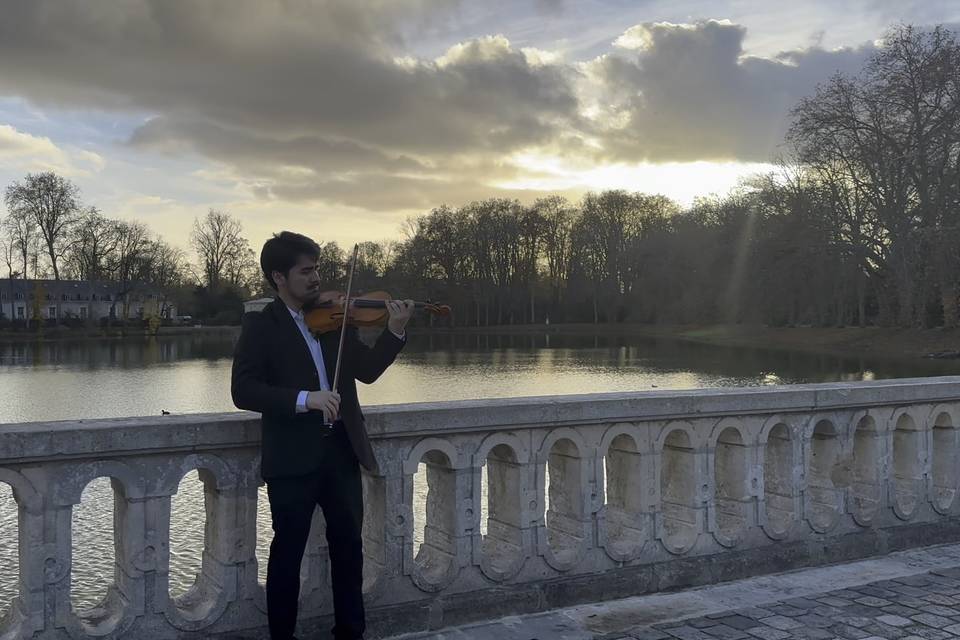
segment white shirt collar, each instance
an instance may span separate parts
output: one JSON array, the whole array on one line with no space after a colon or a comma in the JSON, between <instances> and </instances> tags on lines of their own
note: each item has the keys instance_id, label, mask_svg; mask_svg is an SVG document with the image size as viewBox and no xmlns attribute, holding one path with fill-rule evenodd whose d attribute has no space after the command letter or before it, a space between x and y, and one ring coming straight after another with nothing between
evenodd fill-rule
<instances>
[{"instance_id":1,"label":"white shirt collar","mask_svg":"<svg viewBox=\"0 0 960 640\"><path fill-rule=\"evenodd\" d=\"M304 318L304 314L302 309L298 310L294 310L289 307L287 308L294 320L303 322Z\"/></svg>"}]
</instances>

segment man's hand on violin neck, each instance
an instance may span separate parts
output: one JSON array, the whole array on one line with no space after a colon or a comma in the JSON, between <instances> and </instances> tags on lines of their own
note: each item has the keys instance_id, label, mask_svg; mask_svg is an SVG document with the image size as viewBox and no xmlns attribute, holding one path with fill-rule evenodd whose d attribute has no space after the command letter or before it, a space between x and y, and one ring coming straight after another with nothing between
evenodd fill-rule
<instances>
[{"instance_id":1,"label":"man's hand on violin neck","mask_svg":"<svg viewBox=\"0 0 960 640\"><path fill-rule=\"evenodd\" d=\"M391 300L386 302L386 306L389 314L388 327L394 334L404 334L405 327L411 316L415 306L413 300Z\"/></svg>"},{"instance_id":2,"label":"man's hand on violin neck","mask_svg":"<svg viewBox=\"0 0 960 640\"><path fill-rule=\"evenodd\" d=\"M308 409L322 411L327 422L333 422L339 413L340 397L338 393L331 391L324 391L312 391L307 394L306 405Z\"/></svg>"}]
</instances>

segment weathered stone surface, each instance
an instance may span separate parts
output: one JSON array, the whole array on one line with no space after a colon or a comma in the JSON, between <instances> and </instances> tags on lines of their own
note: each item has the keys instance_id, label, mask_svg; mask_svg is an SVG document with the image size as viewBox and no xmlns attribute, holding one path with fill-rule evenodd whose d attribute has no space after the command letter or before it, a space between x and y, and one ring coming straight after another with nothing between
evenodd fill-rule
<instances>
[{"instance_id":1,"label":"weathered stone surface","mask_svg":"<svg viewBox=\"0 0 960 640\"><path fill-rule=\"evenodd\" d=\"M645 392L384 406L365 412L383 474L366 478L367 602L372 636L427 629L497 616L714 583L801 567L834 563L960 539L960 469L952 462L960 453L960 377L764 388ZM20 593L0 638L172 638L264 632L264 596L255 574L259 428L255 415L237 413L6 425L0 431L0 481L11 485L20 508ZM794 629L798 617L809 638L843 606L849 628L858 617L897 616L922 622L957 623L943 615L960 593L960 573L943 573L914 581L873 585L868 592L823 592L821 597L777 603L742 617ZM83 619L70 609L71 511L91 479L111 476L115 490L116 583L98 618ZM203 568L192 600L173 599L168 594L170 501L184 473L199 468L209 496ZM331 609L323 546L310 549L302 630L313 633L329 629ZM692 637L739 639L760 625L726 624L703 616L703 624L678 633ZM927 600L909 617L898 599L918 598L895 585L945 599ZM414 485L425 480L425 501L414 502ZM415 525L423 531L422 543L414 537Z\"/></svg>"},{"instance_id":2,"label":"weathered stone surface","mask_svg":"<svg viewBox=\"0 0 960 640\"><path fill-rule=\"evenodd\" d=\"M939 605L943 615L915 613L912 617L887 613L885 608L849 604L843 607L829 607L823 614L811 613L826 605L815 604L820 600L840 597L817 591L832 581L821 579L826 575L849 584L847 593L883 593L897 585L901 578L926 587L916 587L921 597L939 595L925 591L940 585L930 580L932 573L916 574L855 585L857 574L866 577L884 573L916 570L911 560L902 557L898 566L878 567L871 561L784 574L766 578L757 578L670 595L662 594L583 606L530 617L500 621L432 634L415 634L409 640L443 640L453 631L464 633L464 637L496 637L497 630L507 623L512 632L527 631L527 638L540 638L525 622L536 618L539 630L549 621L565 625L566 634L615 626L593 636L594 640L644 639L665 640L669 639L780 640L828 640L834 638L849 640L866 640L870 638L897 639L946 640L960 635L960 606ZM704 615L683 615L695 602L709 612L720 602L745 602L756 605L736 610L713 611ZM919 564L931 566L940 555L948 562L957 561L942 546L925 550L928 560ZM632 627L626 621L649 613L659 620L651 625ZM770 601L772 595L802 592L802 597L787 597ZM862 607L863 616L847 616L848 610ZM762 612L768 614L755 618L743 614ZM813 580L804 579L804 574L813 574ZM671 606L676 610L674 616L668 611ZM895 603L894 608L907 608Z\"/></svg>"}]
</instances>

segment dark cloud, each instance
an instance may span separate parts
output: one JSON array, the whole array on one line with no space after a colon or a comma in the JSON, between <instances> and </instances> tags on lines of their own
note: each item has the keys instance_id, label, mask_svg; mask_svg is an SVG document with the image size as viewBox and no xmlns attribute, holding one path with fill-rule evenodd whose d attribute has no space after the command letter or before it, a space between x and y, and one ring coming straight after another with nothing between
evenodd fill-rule
<instances>
[{"instance_id":1,"label":"dark cloud","mask_svg":"<svg viewBox=\"0 0 960 640\"><path fill-rule=\"evenodd\" d=\"M18 1L0 24L0 90L43 102L112 108L124 106L175 118L178 122L210 120L279 137L312 135L348 137L370 145L434 151L464 151L478 147L528 144L549 135L552 120L570 115L577 106L562 75L551 68L531 68L522 54L495 40L478 41L467 47L448 66L396 64L390 43L397 37L382 15L398 13L390 2L373 3L348 1L306 2L126 0L114 3L81 3L59 0ZM394 4L422 6L432 3L407 1Z\"/></svg>"},{"instance_id":2,"label":"dark cloud","mask_svg":"<svg viewBox=\"0 0 960 640\"><path fill-rule=\"evenodd\" d=\"M589 63L559 62L518 49L501 36L484 36L455 45L435 61L407 57L409 34L458 10L458 0L201 0L0 0L0 95L21 96L38 103L80 108L119 109L152 115L131 137L131 145L175 153L194 152L224 164L258 188L262 197L328 201L373 209L424 207L498 194L489 184L518 176L506 160L512 152L540 148L555 154L632 161L728 159L768 160L782 137L790 107L836 70L857 71L870 47L829 52L818 47L786 52L773 59L743 57L744 27L713 21L691 25L643 24L628 31L610 53ZM542 12L563 13L561 0L533 0Z\"/></svg>"},{"instance_id":3,"label":"dark cloud","mask_svg":"<svg viewBox=\"0 0 960 640\"><path fill-rule=\"evenodd\" d=\"M258 194L262 197L294 201L333 203L375 211L428 210L443 204L459 205L488 198L515 198L527 201L553 194L565 195L574 200L579 196L579 190L561 191L555 190L545 191L496 187L485 184L468 175L439 178L428 178L386 174L364 174L345 179L291 180L278 181L268 187L261 187Z\"/></svg>"},{"instance_id":4,"label":"dark cloud","mask_svg":"<svg viewBox=\"0 0 960 640\"><path fill-rule=\"evenodd\" d=\"M596 131L607 139L606 149L612 158L636 160L739 160L768 161L786 132L789 110L835 72L856 73L873 50L872 45L829 51L817 47L785 52L773 59L743 56L744 27L724 22L707 20L694 25L646 24L634 27L618 41L624 49L599 58L587 67L600 88L598 102L607 106L606 121L617 123L612 127L600 120Z\"/></svg>"},{"instance_id":5,"label":"dark cloud","mask_svg":"<svg viewBox=\"0 0 960 640\"><path fill-rule=\"evenodd\" d=\"M535 3L537 9L545 13L552 14L558 14L562 13L565 4L565 0L536 0Z\"/></svg>"},{"instance_id":6,"label":"dark cloud","mask_svg":"<svg viewBox=\"0 0 960 640\"><path fill-rule=\"evenodd\" d=\"M161 117L151 120L136 131L131 140L132 145L176 154L185 151L197 151L210 158L227 159L236 166L255 172L265 165L279 169L294 167L320 173L330 173L378 170L404 172L429 170L421 162L404 155L391 156L377 149L367 147L350 140L322 138L308 135L279 139L242 129L230 129L213 122L202 123L195 121L180 122Z\"/></svg>"}]
</instances>

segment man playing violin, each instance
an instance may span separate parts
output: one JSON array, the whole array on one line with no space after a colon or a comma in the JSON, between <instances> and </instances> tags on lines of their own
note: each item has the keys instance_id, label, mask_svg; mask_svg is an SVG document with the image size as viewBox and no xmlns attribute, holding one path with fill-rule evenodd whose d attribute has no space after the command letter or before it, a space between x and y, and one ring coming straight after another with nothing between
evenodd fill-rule
<instances>
[{"instance_id":1,"label":"man playing violin","mask_svg":"<svg viewBox=\"0 0 960 640\"><path fill-rule=\"evenodd\" d=\"M232 398L238 408L262 413L261 473L267 485L274 535L269 554L266 588L269 631L272 640L293 640L300 588L300 568L315 507L323 509L331 567L335 622L332 632L336 640L361 639L366 628L362 594L362 493L360 465L374 473L378 466L367 435L357 395L356 381L371 384L389 367L405 343L405 328L413 309L413 301L387 301L388 325L371 348L361 342L354 327L346 328L337 389L332 389L340 338L339 330L312 336L304 320L304 311L321 293L317 265L320 249L312 239L285 230L265 242L259 258L264 275L278 296L260 312L246 313L235 350L232 374Z\"/></svg>"}]
</instances>

